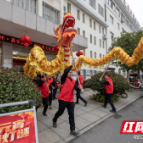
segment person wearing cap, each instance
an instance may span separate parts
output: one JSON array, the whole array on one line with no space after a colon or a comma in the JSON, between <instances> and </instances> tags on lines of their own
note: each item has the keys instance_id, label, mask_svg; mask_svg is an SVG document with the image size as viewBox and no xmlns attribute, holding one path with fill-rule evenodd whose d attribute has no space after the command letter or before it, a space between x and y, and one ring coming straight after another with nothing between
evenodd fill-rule
<instances>
[{"instance_id":1,"label":"person wearing cap","mask_svg":"<svg viewBox=\"0 0 143 143\"><path fill-rule=\"evenodd\" d=\"M58 98L59 104L59 108L55 115L53 119L53 127L56 128L57 126L57 119L64 113L65 109L66 108L67 108L69 116L69 121L71 133L70 131L71 136L72 135L77 136L79 133L75 131L75 127L74 114L74 105L75 107L74 100L74 89L77 89L77 85L76 87L75 82L73 78L72 79L72 74L71 70L74 65L75 65L75 61L73 60L72 60L72 65L65 69L63 74L61 78L61 88ZM79 88L82 89L81 85L80 84Z\"/></svg>"},{"instance_id":2,"label":"person wearing cap","mask_svg":"<svg viewBox=\"0 0 143 143\"><path fill-rule=\"evenodd\" d=\"M76 104L79 104L79 99L80 99L85 103L84 107L85 106L87 105L87 101L82 97L81 98L80 92L81 94L81 89L78 88L77 91L76 95L77 99L76 100ZM78 71L78 77L76 81L76 85L79 86L80 84L83 88L83 77L80 73L80 71ZM79 82L78 80L79 78Z\"/></svg>"},{"instance_id":3,"label":"person wearing cap","mask_svg":"<svg viewBox=\"0 0 143 143\"><path fill-rule=\"evenodd\" d=\"M48 75L46 74L44 74L44 78L39 78L37 81L38 89L41 91L43 103L44 106L43 113L44 116L48 116L47 115L46 113L48 108L49 96L50 92L48 84Z\"/></svg>"},{"instance_id":4,"label":"person wearing cap","mask_svg":"<svg viewBox=\"0 0 143 143\"><path fill-rule=\"evenodd\" d=\"M105 87L105 100L104 105L101 105L105 108L106 108L108 101L111 106L112 108L113 109L109 111L113 113L114 112L116 112L116 109L113 103L112 98L114 88L113 87L113 83L112 79L111 79L109 74L106 73L104 77L105 77L105 81L102 81L102 78L99 79L101 84L103 84Z\"/></svg>"}]
</instances>

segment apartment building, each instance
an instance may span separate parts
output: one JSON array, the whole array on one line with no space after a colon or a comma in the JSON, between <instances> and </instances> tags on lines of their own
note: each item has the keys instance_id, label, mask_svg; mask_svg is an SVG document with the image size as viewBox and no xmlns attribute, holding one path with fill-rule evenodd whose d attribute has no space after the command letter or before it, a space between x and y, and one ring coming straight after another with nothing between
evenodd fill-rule
<instances>
[{"instance_id":1,"label":"apartment building","mask_svg":"<svg viewBox=\"0 0 143 143\"><path fill-rule=\"evenodd\" d=\"M76 51L83 50L85 56L93 58L100 58L107 54L108 49L111 45L113 38L119 36L123 30L126 30L127 32L138 31L140 28L139 24L136 19L129 7L124 0L61 0L0 0L0 9L3 13L0 13L0 36L8 36L11 38L19 38L23 35L27 35L31 37L33 42L38 43L41 45L48 46L52 49L56 45L56 41L53 37L54 35L53 28L55 28L62 22L63 16L67 13L71 13L75 18L75 27L77 30L77 34L73 42L73 51L75 51L74 55L77 59L76 55ZM6 41L4 41L0 37L1 59L1 65L9 67L21 68L22 62L21 65L16 65L16 57L23 56L25 59L32 46L25 49L23 45L20 45ZM85 79L89 79L92 75L100 72L104 70L104 68L100 69L101 68L95 69L82 66L82 73ZM48 60L51 60L55 58L55 52L44 49ZM117 67L110 66L109 69L124 75ZM75 74L73 72L73 77Z\"/></svg>"}]
</instances>

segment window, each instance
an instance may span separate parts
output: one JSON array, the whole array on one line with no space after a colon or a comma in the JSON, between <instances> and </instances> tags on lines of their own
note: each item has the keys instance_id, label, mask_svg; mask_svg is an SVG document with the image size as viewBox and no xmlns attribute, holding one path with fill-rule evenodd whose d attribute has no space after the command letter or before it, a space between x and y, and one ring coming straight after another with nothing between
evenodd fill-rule
<instances>
[{"instance_id":1,"label":"window","mask_svg":"<svg viewBox=\"0 0 143 143\"><path fill-rule=\"evenodd\" d=\"M128 27L129 27L129 22L126 18L125 22Z\"/></svg>"},{"instance_id":2,"label":"window","mask_svg":"<svg viewBox=\"0 0 143 143\"><path fill-rule=\"evenodd\" d=\"M89 0L89 4L92 8L96 9L96 1L94 0Z\"/></svg>"},{"instance_id":3,"label":"window","mask_svg":"<svg viewBox=\"0 0 143 143\"><path fill-rule=\"evenodd\" d=\"M94 52L94 58L96 58L96 52Z\"/></svg>"},{"instance_id":4,"label":"window","mask_svg":"<svg viewBox=\"0 0 143 143\"><path fill-rule=\"evenodd\" d=\"M121 24L117 23L118 30L120 30L120 25Z\"/></svg>"},{"instance_id":5,"label":"window","mask_svg":"<svg viewBox=\"0 0 143 143\"><path fill-rule=\"evenodd\" d=\"M13 4L25 9L31 12L36 14L36 0L11 0L11 4L12 2Z\"/></svg>"},{"instance_id":6,"label":"window","mask_svg":"<svg viewBox=\"0 0 143 143\"><path fill-rule=\"evenodd\" d=\"M104 28L102 26L102 35L104 35Z\"/></svg>"},{"instance_id":7,"label":"window","mask_svg":"<svg viewBox=\"0 0 143 143\"><path fill-rule=\"evenodd\" d=\"M80 34L80 28L77 28L77 34L81 35Z\"/></svg>"},{"instance_id":8,"label":"window","mask_svg":"<svg viewBox=\"0 0 143 143\"><path fill-rule=\"evenodd\" d=\"M90 43L92 43L92 35L90 35Z\"/></svg>"},{"instance_id":9,"label":"window","mask_svg":"<svg viewBox=\"0 0 143 143\"><path fill-rule=\"evenodd\" d=\"M94 30L96 30L96 22L94 20Z\"/></svg>"},{"instance_id":10,"label":"window","mask_svg":"<svg viewBox=\"0 0 143 143\"><path fill-rule=\"evenodd\" d=\"M92 19L90 17L90 26L92 29Z\"/></svg>"},{"instance_id":11,"label":"window","mask_svg":"<svg viewBox=\"0 0 143 143\"><path fill-rule=\"evenodd\" d=\"M114 38L114 35L111 31L110 33L111 38L112 42Z\"/></svg>"},{"instance_id":12,"label":"window","mask_svg":"<svg viewBox=\"0 0 143 143\"><path fill-rule=\"evenodd\" d=\"M104 40L103 42L103 49L104 47Z\"/></svg>"},{"instance_id":13,"label":"window","mask_svg":"<svg viewBox=\"0 0 143 143\"><path fill-rule=\"evenodd\" d=\"M115 5L113 1L112 0L108 0L108 4L114 11L115 9Z\"/></svg>"},{"instance_id":14,"label":"window","mask_svg":"<svg viewBox=\"0 0 143 143\"><path fill-rule=\"evenodd\" d=\"M83 12L83 23L85 23L85 14Z\"/></svg>"},{"instance_id":15,"label":"window","mask_svg":"<svg viewBox=\"0 0 143 143\"><path fill-rule=\"evenodd\" d=\"M120 18L120 11L116 6L116 13Z\"/></svg>"},{"instance_id":16,"label":"window","mask_svg":"<svg viewBox=\"0 0 143 143\"><path fill-rule=\"evenodd\" d=\"M104 16L104 11L102 7L98 4L98 13L102 16Z\"/></svg>"},{"instance_id":17,"label":"window","mask_svg":"<svg viewBox=\"0 0 143 143\"><path fill-rule=\"evenodd\" d=\"M99 39L99 47L101 47L101 39Z\"/></svg>"},{"instance_id":18,"label":"window","mask_svg":"<svg viewBox=\"0 0 143 143\"><path fill-rule=\"evenodd\" d=\"M48 20L54 23L59 24L60 22L60 12L49 5L45 3L43 3L43 17Z\"/></svg>"},{"instance_id":19,"label":"window","mask_svg":"<svg viewBox=\"0 0 143 143\"><path fill-rule=\"evenodd\" d=\"M85 31L83 29L83 37L85 37Z\"/></svg>"},{"instance_id":20,"label":"window","mask_svg":"<svg viewBox=\"0 0 143 143\"><path fill-rule=\"evenodd\" d=\"M100 54L100 59L102 56L102 54Z\"/></svg>"},{"instance_id":21,"label":"window","mask_svg":"<svg viewBox=\"0 0 143 143\"><path fill-rule=\"evenodd\" d=\"M70 13L71 13L71 4L69 3L67 3L67 12Z\"/></svg>"},{"instance_id":22,"label":"window","mask_svg":"<svg viewBox=\"0 0 143 143\"><path fill-rule=\"evenodd\" d=\"M126 31L124 30L126 29L122 28L122 32Z\"/></svg>"},{"instance_id":23,"label":"window","mask_svg":"<svg viewBox=\"0 0 143 143\"><path fill-rule=\"evenodd\" d=\"M77 10L77 19L80 20L80 10Z\"/></svg>"},{"instance_id":24,"label":"window","mask_svg":"<svg viewBox=\"0 0 143 143\"><path fill-rule=\"evenodd\" d=\"M121 21L122 23L125 22L125 17L121 12Z\"/></svg>"},{"instance_id":25,"label":"window","mask_svg":"<svg viewBox=\"0 0 143 143\"><path fill-rule=\"evenodd\" d=\"M101 25L99 25L99 33L101 33Z\"/></svg>"},{"instance_id":26,"label":"window","mask_svg":"<svg viewBox=\"0 0 143 143\"><path fill-rule=\"evenodd\" d=\"M92 58L92 51L90 51L90 58Z\"/></svg>"},{"instance_id":27,"label":"window","mask_svg":"<svg viewBox=\"0 0 143 143\"><path fill-rule=\"evenodd\" d=\"M112 16L110 16L110 21L112 25L114 22L114 20Z\"/></svg>"},{"instance_id":28,"label":"window","mask_svg":"<svg viewBox=\"0 0 143 143\"><path fill-rule=\"evenodd\" d=\"M94 45L96 45L96 37L94 37Z\"/></svg>"}]
</instances>

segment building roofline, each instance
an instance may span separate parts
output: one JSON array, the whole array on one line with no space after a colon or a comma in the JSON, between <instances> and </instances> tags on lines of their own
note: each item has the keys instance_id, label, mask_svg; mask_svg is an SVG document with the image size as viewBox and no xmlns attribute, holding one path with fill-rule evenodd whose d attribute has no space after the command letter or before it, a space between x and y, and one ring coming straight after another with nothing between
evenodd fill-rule
<instances>
[{"instance_id":1,"label":"building roofline","mask_svg":"<svg viewBox=\"0 0 143 143\"><path fill-rule=\"evenodd\" d=\"M125 14L123 15L127 15L126 16L130 21L132 24L133 26L134 24L134 27L136 30L137 31L141 30L140 29L134 21L130 14L128 12L126 8L125 8L120 0L114 0L123 12Z\"/></svg>"},{"instance_id":2,"label":"building roofline","mask_svg":"<svg viewBox=\"0 0 143 143\"><path fill-rule=\"evenodd\" d=\"M107 28L108 27L109 27L108 23L106 22L101 18L100 19L100 15L99 17L94 10L88 5L87 5L81 0L71 0L69 1L73 3L80 8L86 13L100 23Z\"/></svg>"}]
</instances>

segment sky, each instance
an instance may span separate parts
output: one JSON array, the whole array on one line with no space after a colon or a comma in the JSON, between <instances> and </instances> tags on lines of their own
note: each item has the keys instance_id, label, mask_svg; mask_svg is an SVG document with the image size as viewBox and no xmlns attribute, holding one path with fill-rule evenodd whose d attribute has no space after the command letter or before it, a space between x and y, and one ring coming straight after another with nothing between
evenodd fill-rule
<instances>
[{"instance_id":1,"label":"sky","mask_svg":"<svg viewBox=\"0 0 143 143\"><path fill-rule=\"evenodd\" d=\"M127 3L134 14L136 18L140 24L141 27L143 27L143 0L126 0L126 4Z\"/></svg>"}]
</instances>

